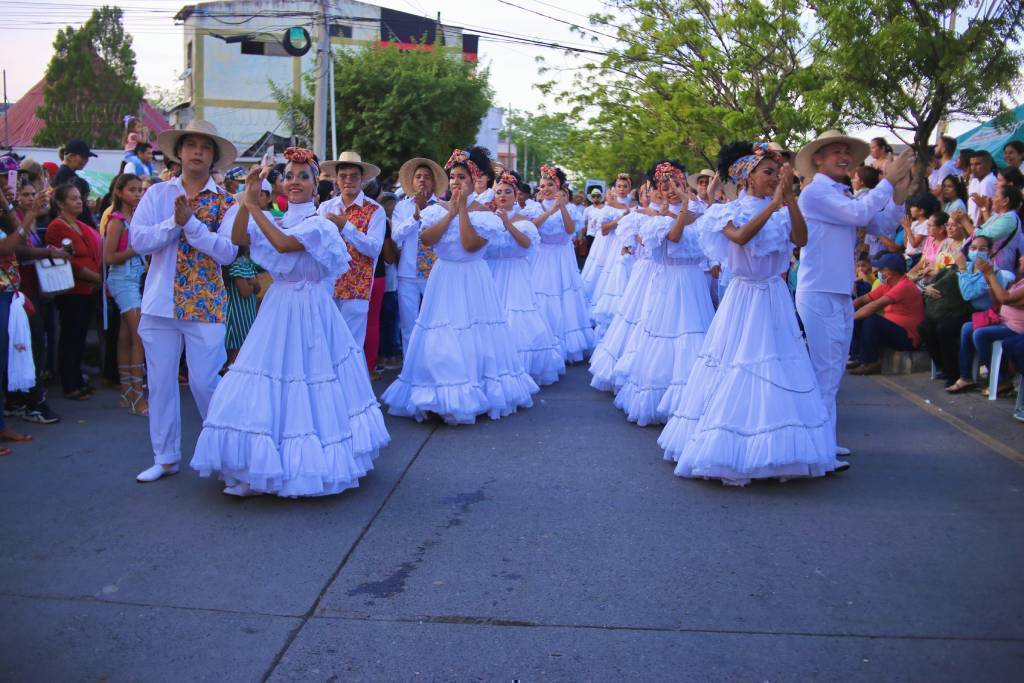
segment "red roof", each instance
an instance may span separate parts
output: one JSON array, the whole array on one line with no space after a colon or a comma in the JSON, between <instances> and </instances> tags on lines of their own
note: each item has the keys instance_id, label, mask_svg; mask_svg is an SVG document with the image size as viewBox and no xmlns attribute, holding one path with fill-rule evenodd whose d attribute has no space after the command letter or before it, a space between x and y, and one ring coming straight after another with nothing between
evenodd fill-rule
<instances>
[{"instance_id":1,"label":"red roof","mask_svg":"<svg viewBox=\"0 0 1024 683\"><path fill-rule=\"evenodd\" d=\"M7 112L7 120L9 145L13 147L33 147L33 137L44 127L44 122L36 116L36 112L43 102L43 93L46 82L44 78L34 86L19 100L10 107ZM163 116L144 99L142 103L143 117L143 123L154 135L171 127ZM156 145L155 138L152 144Z\"/></svg>"}]
</instances>

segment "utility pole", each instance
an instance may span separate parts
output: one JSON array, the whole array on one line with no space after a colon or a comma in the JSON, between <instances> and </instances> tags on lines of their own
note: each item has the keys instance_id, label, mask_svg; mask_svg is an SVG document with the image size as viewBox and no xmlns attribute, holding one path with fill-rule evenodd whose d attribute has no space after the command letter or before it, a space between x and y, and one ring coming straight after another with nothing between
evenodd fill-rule
<instances>
[{"instance_id":1,"label":"utility pole","mask_svg":"<svg viewBox=\"0 0 1024 683\"><path fill-rule=\"evenodd\" d=\"M315 30L317 34L317 48L315 58L315 72L316 76L314 106L314 112L313 151L321 161L326 159L327 144L326 140L327 134L328 98L330 90L328 85L330 50L330 37L327 19L327 0L320 0L320 13L315 26Z\"/></svg>"}]
</instances>

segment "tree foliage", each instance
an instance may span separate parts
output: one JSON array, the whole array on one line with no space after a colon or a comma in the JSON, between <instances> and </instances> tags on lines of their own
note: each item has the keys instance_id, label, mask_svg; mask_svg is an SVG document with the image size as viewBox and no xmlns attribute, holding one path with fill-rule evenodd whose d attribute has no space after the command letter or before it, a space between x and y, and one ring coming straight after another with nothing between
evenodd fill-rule
<instances>
[{"instance_id":1,"label":"tree foliage","mask_svg":"<svg viewBox=\"0 0 1024 683\"><path fill-rule=\"evenodd\" d=\"M188 101L185 91L184 83L179 81L176 85L170 87L153 84L146 84L144 87L145 98L148 103L161 112L165 114L176 107Z\"/></svg>"},{"instance_id":2,"label":"tree foliage","mask_svg":"<svg viewBox=\"0 0 1024 683\"><path fill-rule=\"evenodd\" d=\"M831 76L818 95L841 106L844 119L854 125L883 127L917 147L919 158L917 182L922 184L926 170L928 141L943 118L988 118L1004 109L1003 96L1018 90L1021 84L1022 51L1018 48L1024 26L1024 3L985 0L818 0L815 5L822 30L815 44L815 60Z\"/></svg>"},{"instance_id":3,"label":"tree foliage","mask_svg":"<svg viewBox=\"0 0 1024 683\"><path fill-rule=\"evenodd\" d=\"M832 107L806 100L805 93L821 88L825 77L810 61L812 36L801 21L805 7L800 0L780 0L769 3L753 0L608 0L615 13L591 16L592 29L616 37L617 43L603 58L585 64L571 91L561 93L561 99L573 106L572 115L590 127L589 137L574 147L585 172L612 175L616 158L642 168L659 156L678 157L693 164L709 164L722 144L737 139L773 140L789 146L836 121Z\"/></svg>"},{"instance_id":4,"label":"tree foliage","mask_svg":"<svg viewBox=\"0 0 1024 683\"><path fill-rule=\"evenodd\" d=\"M560 166L564 165L573 157L572 146L576 130L564 115L547 113L533 114L529 112L512 110L506 113L504 122L505 128L501 131L500 136L515 145L517 150L517 169L528 182L538 180L540 165L553 163Z\"/></svg>"},{"instance_id":5,"label":"tree foliage","mask_svg":"<svg viewBox=\"0 0 1024 683\"><path fill-rule=\"evenodd\" d=\"M491 104L493 94L488 82L488 72L458 58L444 48L402 51L391 45L352 51L342 50L335 54L335 100L338 148L358 151L364 159L380 166L386 174L395 174L402 163L412 157L427 157L443 162L455 147L465 147L473 144L481 121ZM282 116L290 125L295 136L312 137L314 80L307 74L305 93L297 96L273 85L272 90Z\"/></svg>"},{"instance_id":6,"label":"tree foliage","mask_svg":"<svg viewBox=\"0 0 1024 683\"><path fill-rule=\"evenodd\" d=\"M93 11L91 16L80 28L68 27L59 31L53 43L54 54L47 68L43 102L36 115L46 123L32 141L40 146L58 146L73 138L82 138L94 147L120 148L123 131L123 116L140 114L143 91L136 78L132 40L122 26L123 9L105 6Z\"/></svg>"}]
</instances>

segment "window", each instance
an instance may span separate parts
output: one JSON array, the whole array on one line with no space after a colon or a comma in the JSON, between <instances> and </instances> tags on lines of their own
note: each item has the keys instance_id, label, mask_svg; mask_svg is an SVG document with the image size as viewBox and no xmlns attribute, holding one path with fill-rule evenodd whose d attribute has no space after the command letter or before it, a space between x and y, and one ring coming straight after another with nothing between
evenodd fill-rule
<instances>
[{"instance_id":1,"label":"window","mask_svg":"<svg viewBox=\"0 0 1024 683\"><path fill-rule=\"evenodd\" d=\"M286 57L290 56L285 50L282 44L278 42L274 42L253 40L245 40L241 42L241 54L246 55L277 56Z\"/></svg>"},{"instance_id":2,"label":"window","mask_svg":"<svg viewBox=\"0 0 1024 683\"><path fill-rule=\"evenodd\" d=\"M331 37L352 38L352 27L347 25L332 24L329 28L329 33Z\"/></svg>"},{"instance_id":3,"label":"window","mask_svg":"<svg viewBox=\"0 0 1024 683\"><path fill-rule=\"evenodd\" d=\"M259 41L241 41L241 54L254 55L264 55L264 43Z\"/></svg>"}]
</instances>

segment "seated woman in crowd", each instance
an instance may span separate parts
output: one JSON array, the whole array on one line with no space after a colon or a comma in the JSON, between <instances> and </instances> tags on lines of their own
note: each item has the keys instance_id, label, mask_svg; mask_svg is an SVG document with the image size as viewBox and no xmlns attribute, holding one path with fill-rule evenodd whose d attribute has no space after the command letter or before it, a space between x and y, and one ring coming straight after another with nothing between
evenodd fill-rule
<instances>
[{"instance_id":1,"label":"seated woman in crowd","mask_svg":"<svg viewBox=\"0 0 1024 683\"><path fill-rule=\"evenodd\" d=\"M937 273L938 269L942 267L938 262L943 245L947 243L947 235L946 226L949 221L949 215L942 211L937 211L929 217L927 224L928 233L921 248L921 259L908 271L907 276L913 281L921 286L928 283ZM953 257L950 257L947 265L952 262Z\"/></svg>"},{"instance_id":2,"label":"seated woman in crowd","mask_svg":"<svg viewBox=\"0 0 1024 683\"><path fill-rule=\"evenodd\" d=\"M983 260L978 262L977 269L984 275L994 302L994 308L998 307L997 320L993 318L992 323L973 330L972 341L978 355L980 364L988 366L991 362L992 345L996 341L1019 335L1024 334L1024 275L1017 277L1008 287L1004 287L992 263ZM1000 393L1012 389L1012 383L1008 377L996 390ZM1024 272L1024 256L1020 256L1017 272ZM965 362L962 348L961 357L961 366ZM990 372L996 371L990 367Z\"/></svg>"},{"instance_id":3,"label":"seated woman in crowd","mask_svg":"<svg viewBox=\"0 0 1024 683\"><path fill-rule=\"evenodd\" d=\"M973 364L975 349L974 332L983 330L987 326L999 321L998 304L994 304L989 277L985 275L984 268L991 264L993 240L985 236L974 237L970 243L967 260L960 258L957 265L960 269L958 280L959 289L964 300L970 303L972 308L972 317L961 327L958 380L947 388L948 393L959 393L974 388L976 384L973 375ZM992 277L1004 290L1015 279L1012 272L995 268Z\"/></svg>"},{"instance_id":4,"label":"seated woman in crowd","mask_svg":"<svg viewBox=\"0 0 1024 683\"><path fill-rule=\"evenodd\" d=\"M929 193L915 196L906 202L907 212L902 224L906 237L905 255L910 265L915 265L922 257L924 245L929 234L928 220L940 209L938 200Z\"/></svg>"},{"instance_id":5,"label":"seated woman in crowd","mask_svg":"<svg viewBox=\"0 0 1024 683\"><path fill-rule=\"evenodd\" d=\"M955 173L947 176L942 182L941 191L942 210L951 216L956 213L967 213L967 189L961 177Z\"/></svg>"},{"instance_id":6,"label":"seated woman in crowd","mask_svg":"<svg viewBox=\"0 0 1024 683\"><path fill-rule=\"evenodd\" d=\"M898 254L885 254L873 264L879 269L883 284L854 301L855 312L854 320L864 321L860 327L859 350L861 365L851 369L851 375L879 374L881 368L880 351L882 346L905 351L916 349L921 343L918 327L924 319L924 306L919 290L906 276L906 261Z\"/></svg>"},{"instance_id":7,"label":"seated woman in crowd","mask_svg":"<svg viewBox=\"0 0 1024 683\"><path fill-rule=\"evenodd\" d=\"M959 376L959 360L961 328L970 321L974 310L970 302L964 300L960 290L958 278L959 267L954 263L940 268L931 283L924 287L924 300L925 318L919 326L918 331L938 372L935 379L944 379L946 387L952 386Z\"/></svg>"},{"instance_id":8,"label":"seated woman in crowd","mask_svg":"<svg viewBox=\"0 0 1024 683\"><path fill-rule=\"evenodd\" d=\"M1024 172L1024 142L1017 140L1012 140L1005 145L1003 150L1004 160L1008 167L1015 167Z\"/></svg>"}]
</instances>

